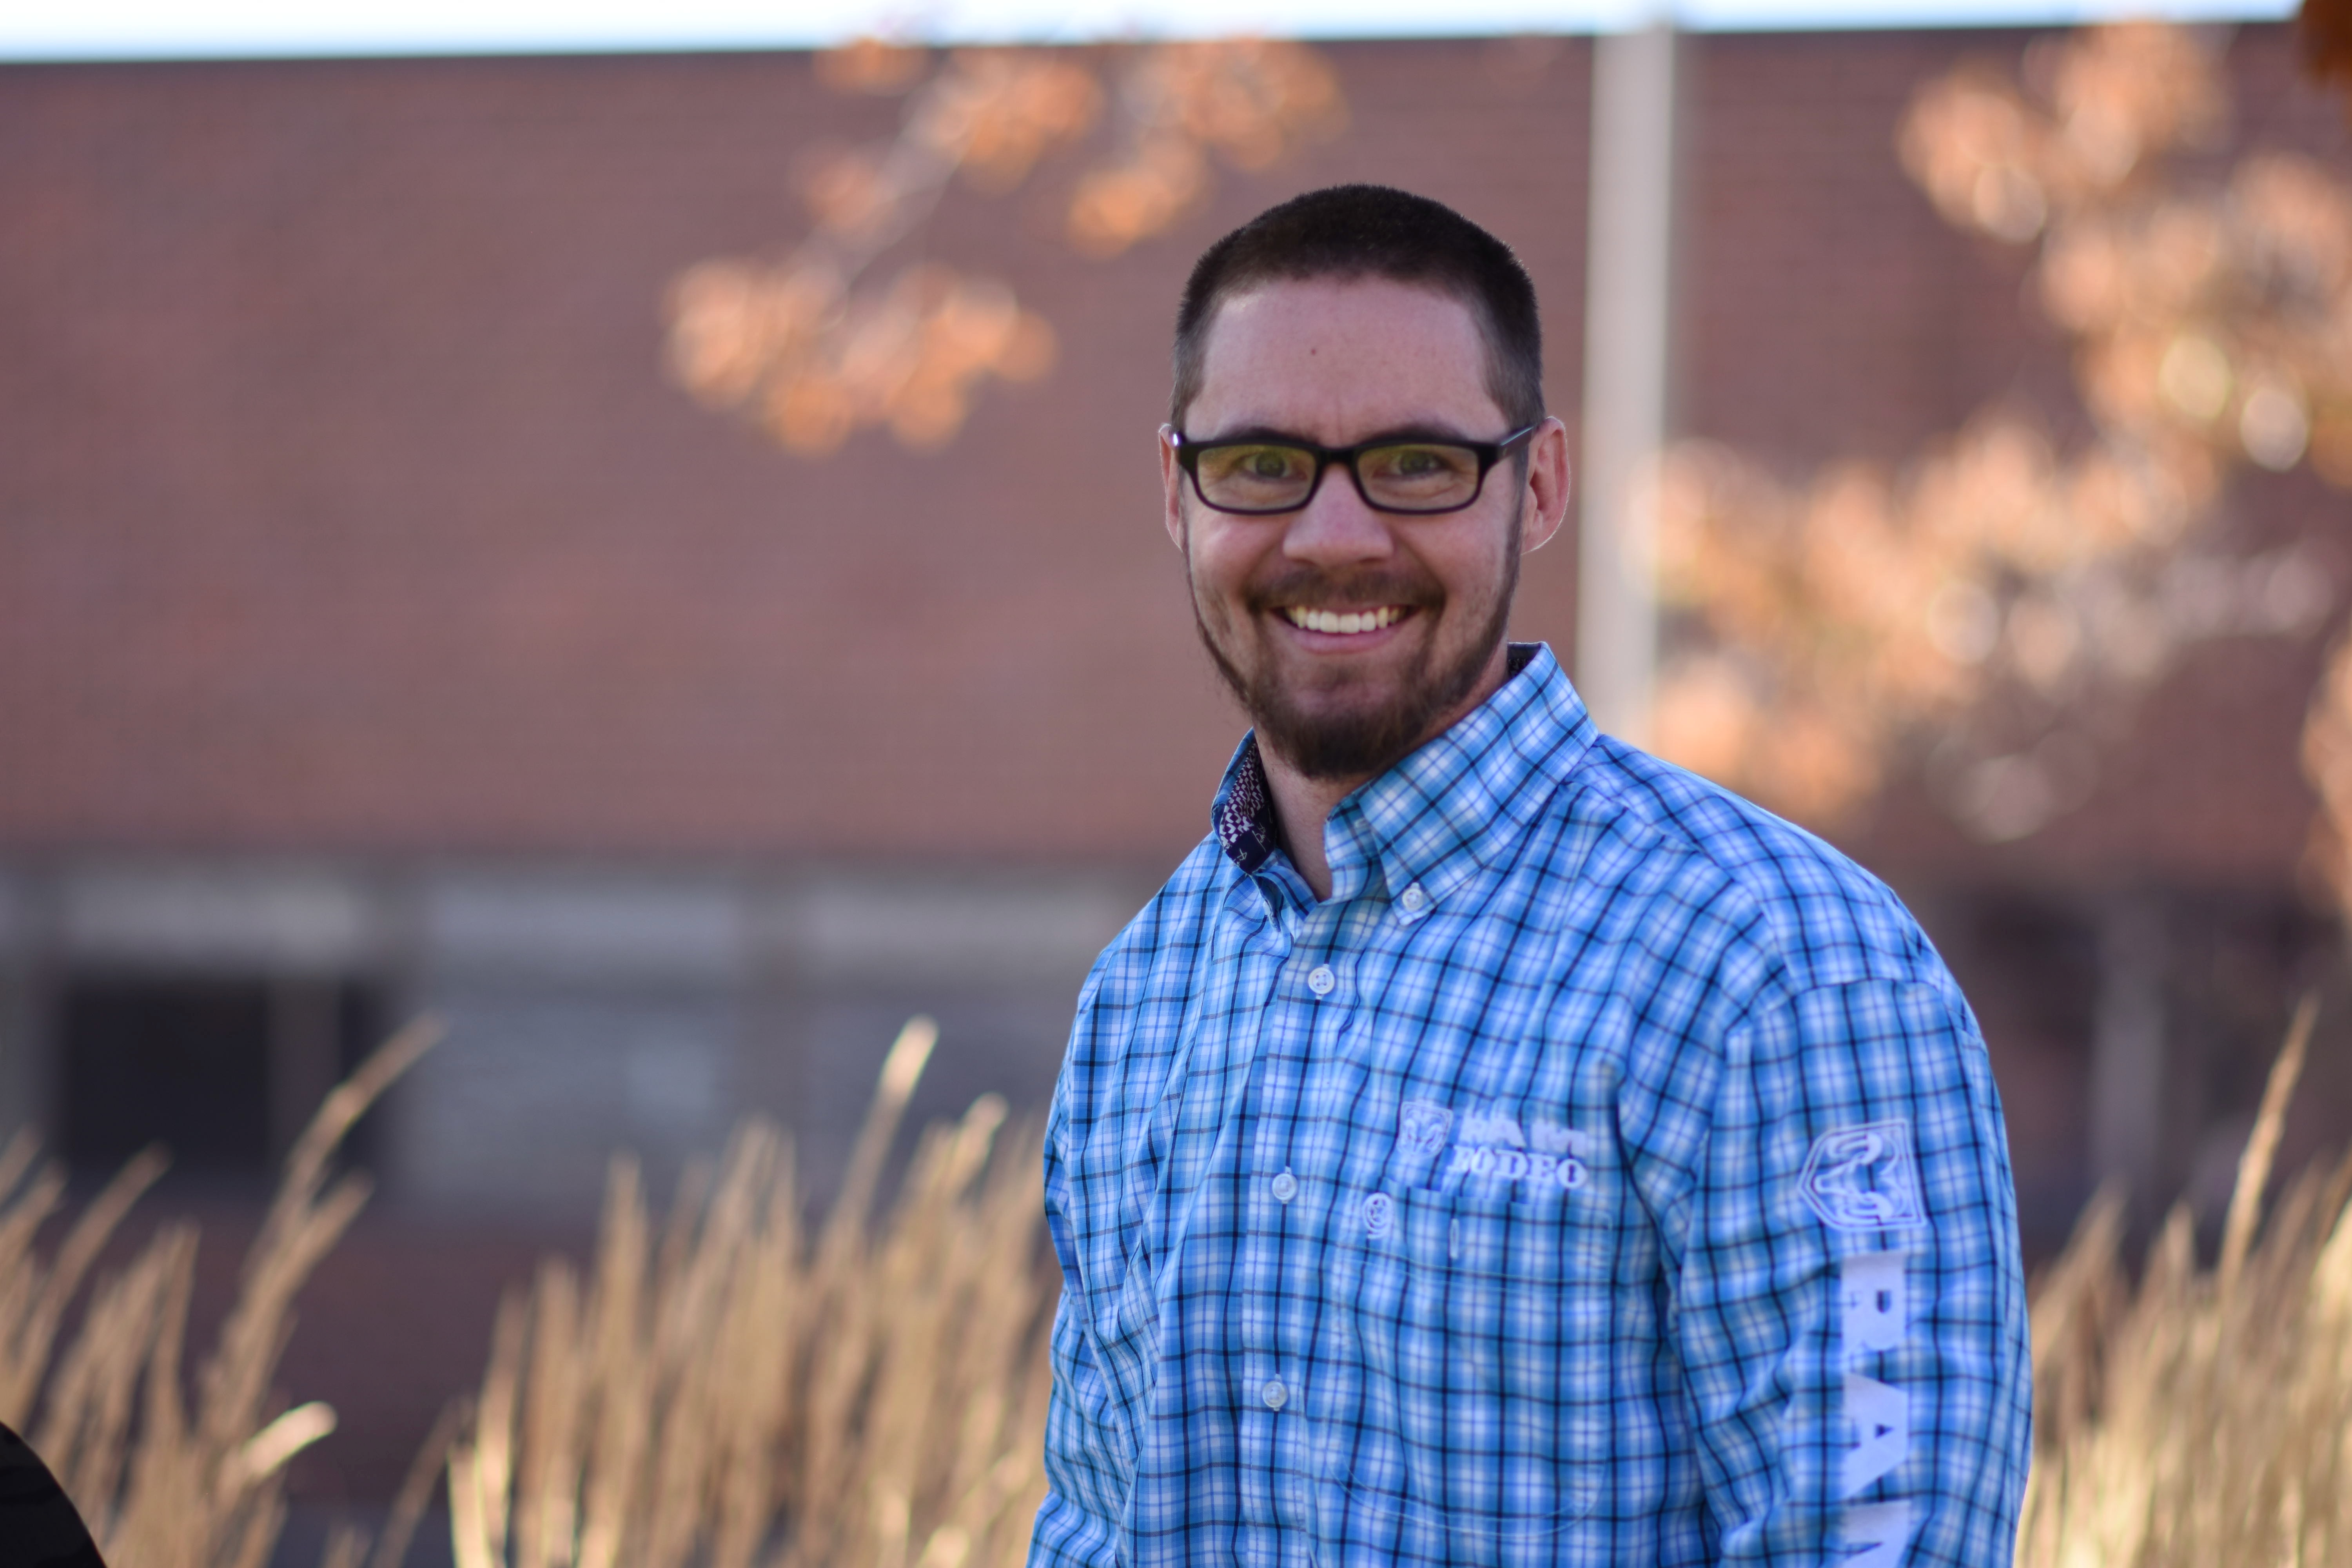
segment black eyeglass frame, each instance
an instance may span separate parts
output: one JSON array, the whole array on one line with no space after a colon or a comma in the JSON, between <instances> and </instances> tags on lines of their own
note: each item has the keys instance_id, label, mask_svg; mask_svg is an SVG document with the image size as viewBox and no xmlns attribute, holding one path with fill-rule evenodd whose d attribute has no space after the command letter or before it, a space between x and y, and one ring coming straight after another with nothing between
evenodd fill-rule
<instances>
[{"instance_id":1,"label":"black eyeglass frame","mask_svg":"<svg viewBox=\"0 0 2352 1568\"><path fill-rule=\"evenodd\" d=\"M1191 478L1197 500L1211 509L1232 515L1269 516L1297 510L1311 503L1329 466L1342 465L1366 507L1391 515L1419 516L1443 515L1468 509L1479 500L1487 474L1507 453L1529 440L1547 423L1547 416L1493 443L1478 442L1450 436L1383 436L1345 447L1328 447L1299 437L1259 435L1199 442L1177 430L1168 436L1179 465ZM1412 445L1443 446L1468 451L1477 458L1480 470L1470 496L1456 504L1427 508L1402 508L1376 502L1367 491L1358 462L1364 454L1380 448ZM1307 492L1297 502L1272 508L1244 508L1219 504L1206 496L1198 476L1198 465L1203 454L1232 447L1278 447L1309 454L1317 465Z\"/></svg>"}]
</instances>

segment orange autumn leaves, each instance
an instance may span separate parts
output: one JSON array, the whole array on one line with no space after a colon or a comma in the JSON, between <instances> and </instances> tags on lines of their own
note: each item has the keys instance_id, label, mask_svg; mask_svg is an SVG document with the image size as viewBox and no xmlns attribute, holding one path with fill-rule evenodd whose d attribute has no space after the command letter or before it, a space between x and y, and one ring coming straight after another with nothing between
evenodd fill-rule
<instances>
[{"instance_id":1,"label":"orange autumn leaves","mask_svg":"<svg viewBox=\"0 0 2352 1568\"><path fill-rule=\"evenodd\" d=\"M1075 149L1111 118L1110 147L1076 179L1066 200L1065 237L1084 255L1108 258L1164 229L1203 200L1213 184L1213 157L1242 170L1259 170L1303 142L1333 134L1345 118L1336 78L1319 56L1299 45L1250 39L1160 45L1106 50L964 49L937 60L930 51L867 40L817 57L818 76L836 90L908 95L897 136L872 145L819 150L804 157L800 184L811 232L782 259L719 258L690 268L674 281L667 300L669 364L676 379L708 406L739 409L790 450L814 456L833 451L860 427L881 426L910 448L937 448L956 436L986 381L1031 381L1050 370L1056 351L1053 328L1000 280L969 274L937 259L908 261L885 281L866 275L919 231L952 181L996 196L1021 186L1043 161Z\"/></svg>"},{"instance_id":2,"label":"orange autumn leaves","mask_svg":"<svg viewBox=\"0 0 2352 1568\"><path fill-rule=\"evenodd\" d=\"M2096 28L2035 46L2021 81L1973 67L1932 82L1916 97L1898 138L1905 166L1953 225L2005 243L2038 245L2031 296L2066 336L2092 436L2068 452L2027 412L1993 406L1897 475L1848 463L1793 488L1722 447L1685 442L1664 456L1655 493L1662 590L1679 617L1653 723L1662 751L1803 821L1830 826L1850 816L1904 762L1924 762L1928 788L1958 825L1987 841L2022 837L2084 801L2141 695L2196 642L2214 637L2307 635L2332 609L2335 588L2308 551L2236 552L2207 526L2232 467L2310 468L2332 486L2352 489L2352 188L2312 161L2284 152L2249 154L2218 184L2190 185L2166 167L2166 155L2210 146L2229 108L2219 66L2192 34L2159 24Z\"/></svg>"},{"instance_id":3,"label":"orange autumn leaves","mask_svg":"<svg viewBox=\"0 0 2352 1568\"><path fill-rule=\"evenodd\" d=\"M853 297L836 276L815 268L777 269L724 261L705 263L677 279L671 295L673 369L697 396L714 405L740 405L787 448L809 454L830 453L862 426L883 426L906 446L926 449L945 444L961 426L979 383L992 375L1010 381L1031 381L1050 368L1055 350L1052 329L1042 318L1021 308L1009 289L992 279L968 278L940 263L910 265L883 289Z\"/></svg>"},{"instance_id":4,"label":"orange autumn leaves","mask_svg":"<svg viewBox=\"0 0 2352 1568\"><path fill-rule=\"evenodd\" d=\"M1080 179L1068 207L1067 230L1071 242L1087 255L1111 256L1167 227L1205 196L1212 184L1210 153L1247 173L1264 170L1302 143L1329 137L1345 122L1336 78L1321 57L1300 45L1251 39L1156 46L1134 58L1123 80L1119 98L1126 110L1119 154Z\"/></svg>"}]
</instances>

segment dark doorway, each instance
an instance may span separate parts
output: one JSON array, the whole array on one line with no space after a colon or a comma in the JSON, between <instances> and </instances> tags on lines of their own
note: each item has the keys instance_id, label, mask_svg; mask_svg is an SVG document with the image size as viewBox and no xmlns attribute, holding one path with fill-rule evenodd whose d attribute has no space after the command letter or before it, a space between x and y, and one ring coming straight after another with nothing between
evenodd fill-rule
<instances>
[{"instance_id":1,"label":"dark doorway","mask_svg":"<svg viewBox=\"0 0 2352 1568\"><path fill-rule=\"evenodd\" d=\"M383 1013L373 988L343 979L133 973L86 973L67 977L58 996L59 1115L64 1156L76 1172L105 1175L152 1142L166 1145L177 1176L264 1184L325 1093L365 1054ZM364 1121L346 1145L349 1157L366 1163L372 1131Z\"/></svg>"}]
</instances>

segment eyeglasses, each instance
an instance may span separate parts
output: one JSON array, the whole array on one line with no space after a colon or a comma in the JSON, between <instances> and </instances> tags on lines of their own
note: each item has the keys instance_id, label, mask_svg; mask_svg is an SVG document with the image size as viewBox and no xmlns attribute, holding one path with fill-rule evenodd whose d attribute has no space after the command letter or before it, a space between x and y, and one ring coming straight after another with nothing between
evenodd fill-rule
<instances>
[{"instance_id":1,"label":"eyeglasses","mask_svg":"<svg viewBox=\"0 0 2352 1568\"><path fill-rule=\"evenodd\" d=\"M1301 440L1261 437L1196 442L1178 432L1170 437L1178 463L1192 479L1199 499L1213 510L1247 515L1273 514L1301 509L1313 498L1328 466L1344 465L1366 506L1385 512L1423 516L1464 510L1477 500L1488 470L1542 427L1541 420L1492 443L1436 439L1385 437L1337 449Z\"/></svg>"}]
</instances>

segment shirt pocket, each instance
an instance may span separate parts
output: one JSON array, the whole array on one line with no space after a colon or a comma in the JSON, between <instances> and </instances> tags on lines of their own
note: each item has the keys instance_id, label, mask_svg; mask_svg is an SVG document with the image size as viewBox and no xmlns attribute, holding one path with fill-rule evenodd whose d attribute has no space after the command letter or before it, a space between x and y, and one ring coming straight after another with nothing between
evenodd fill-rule
<instances>
[{"instance_id":1,"label":"shirt pocket","mask_svg":"<svg viewBox=\"0 0 2352 1568\"><path fill-rule=\"evenodd\" d=\"M1384 1234L1370 1239L1350 1318L1355 1406L1337 1464L1351 1511L1389 1521L1399 1550L1475 1564L1550 1561L1558 1536L1591 1510L1601 1480L1607 1400L1589 1397L1603 1378L1605 1282L1586 1228L1572 1223L1571 1192L1493 1182L1475 1191L1390 1193Z\"/></svg>"}]
</instances>

